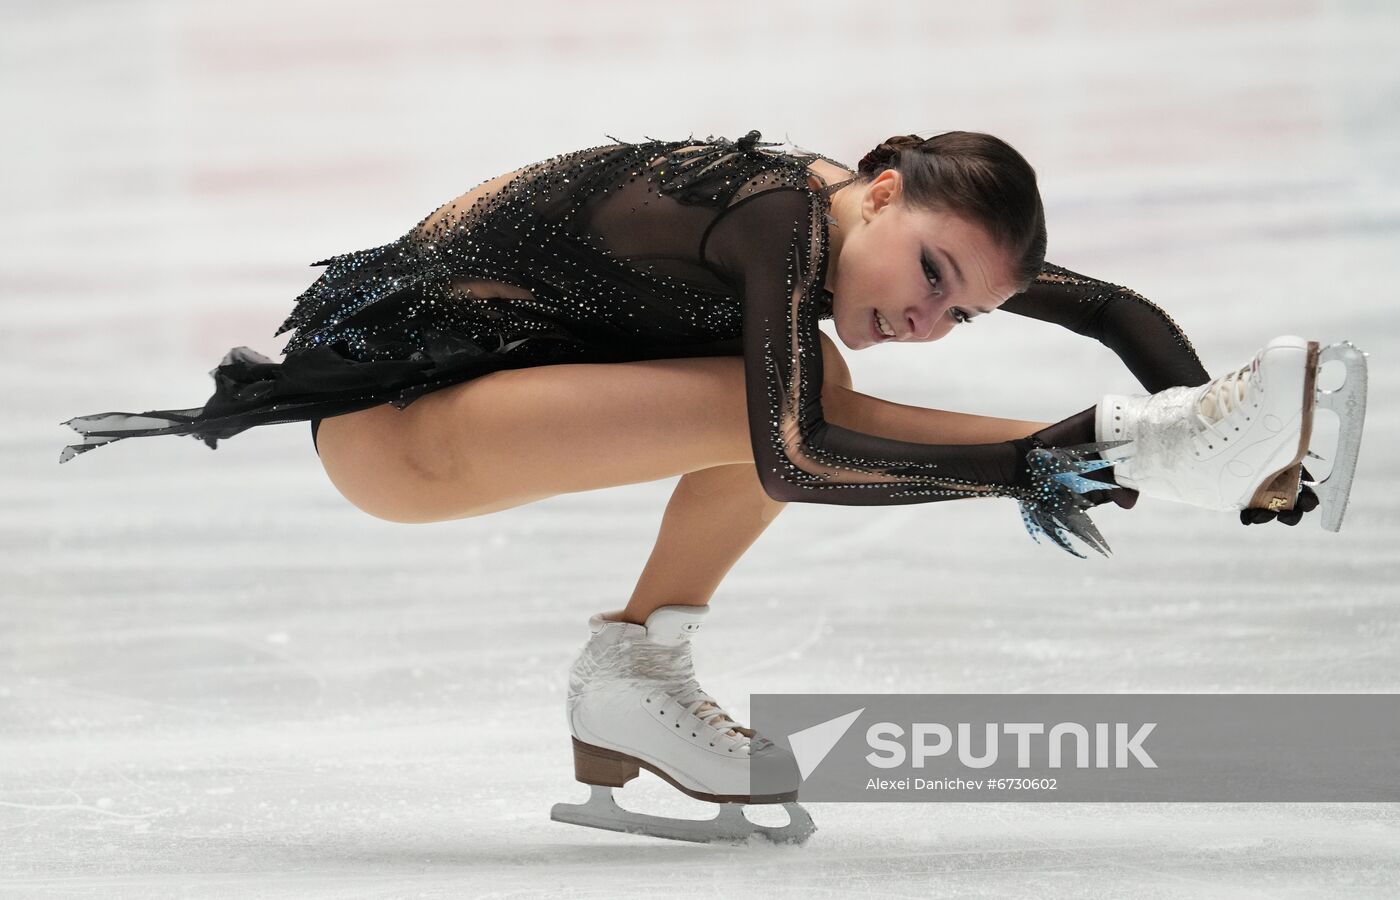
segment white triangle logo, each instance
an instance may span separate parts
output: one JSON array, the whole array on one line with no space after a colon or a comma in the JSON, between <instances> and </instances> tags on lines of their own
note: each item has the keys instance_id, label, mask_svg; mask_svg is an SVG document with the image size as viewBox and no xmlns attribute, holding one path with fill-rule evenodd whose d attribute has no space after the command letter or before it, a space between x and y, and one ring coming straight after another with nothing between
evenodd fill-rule
<instances>
[{"instance_id":1,"label":"white triangle logo","mask_svg":"<svg viewBox=\"0 0 1400 900\"><path fill-rule=\"evenodd\" d=\"M805 780L809 775L825 758L864 710L864 706L854 711L793 733L788 736L794 758L798 765L801 778Z\"/></svg>"}]
</instances>

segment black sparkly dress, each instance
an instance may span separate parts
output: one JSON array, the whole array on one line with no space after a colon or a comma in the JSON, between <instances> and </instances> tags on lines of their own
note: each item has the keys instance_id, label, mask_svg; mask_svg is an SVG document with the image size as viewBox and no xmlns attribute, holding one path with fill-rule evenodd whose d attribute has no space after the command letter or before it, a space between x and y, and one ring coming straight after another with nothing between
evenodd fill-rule
<instances>
[{"instance_id":1,"label":"black sparkly dress","mask_svg":"<svg viewBox=\"0 0 1400 900\"><path fill-rule=\"evenodd\" d=\"M246 347L233 348L212 372L216 391L201 408L82 416L65 421L85 438L63 450L59 462L117 439L161 434L190 435L210 446L254 426L313 420L388 403L402 408L426 393L497 370L541 365L717 355L744 356L751 441L762 486L776 500L854 505L908 504L974 496L1015 498L1033 538L1040 531L1079 556L1062 538L1068 530L1103 552L1082 494L1105 483L1084 479L1093 438L1092 409L1021 441L973 445L926 445L858 433L824 421L819 395L823 379L818 322L832 315L826 281L829 195L846 182L814 190L808 180L812 154L783 152L752 130L737 141L714 137L615 143L563 154L531 165L470 209L438 211L392 242L313 263L327 268L301 296L276 335L296 329L277 363ZM1111 347L1149 391L1210 380L1187 338L1163 311L1133 291L1047 264L1030 289L1009 299L1000 310L1056 323ZM476 279L517 287L488 297L464 284Z\"/></svg>"}]
</instances>

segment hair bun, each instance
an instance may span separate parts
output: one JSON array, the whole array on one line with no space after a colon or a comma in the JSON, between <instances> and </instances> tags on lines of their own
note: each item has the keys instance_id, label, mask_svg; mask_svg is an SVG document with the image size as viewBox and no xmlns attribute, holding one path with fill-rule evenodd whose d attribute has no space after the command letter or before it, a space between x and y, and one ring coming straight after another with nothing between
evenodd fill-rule
<instances>
[{"instance_id":1,"label":"hair bun","mask_svg":"<svg viewBox=\"0 0 1400 900\"><path fill-rule=\"evenodd\" d=\"M858 163L858 171L863 174L871 175L878 169L883 167L894 158L894 149L883 143L867 153Z\"/></svg>"},{"instance_id":2,"label":"hair bun","mask_svg":"<svg viewBox=\"0 0 1400 900\"><path fill-rule=\"evenodd\" d=\"M872 175L886 166L893 167L897 164L898 158L903 151L920 148L925 140L915 135L895 135L882 142L864 156L858 164L858 172L867 175Z\"/></svg>"}]
</instances>

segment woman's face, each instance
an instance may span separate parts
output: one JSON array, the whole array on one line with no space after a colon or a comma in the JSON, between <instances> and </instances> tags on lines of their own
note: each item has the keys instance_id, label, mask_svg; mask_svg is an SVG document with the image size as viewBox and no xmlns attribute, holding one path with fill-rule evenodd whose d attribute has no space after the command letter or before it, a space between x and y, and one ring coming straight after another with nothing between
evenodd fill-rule
<instances>
[{"instance_id":1,"label":"woman's face","mask_svg":"<svg viewBox=\"0 0 1400 900\"><path fill-rule=\"evenodd\" d=\"M901 176L895 170L885 170L864 188L864 194L853 194L846 207L834 210L842 233L833 281L829 285L833 295L833 318L838 337L854 351L889 341L921 342L939 340L963 320L991 312L1015 293L1010 260L981 228L951 213L912 209L901 201ZM890 338L877 332L877 311L895 334Z\"/></svg>"}]
</instances>

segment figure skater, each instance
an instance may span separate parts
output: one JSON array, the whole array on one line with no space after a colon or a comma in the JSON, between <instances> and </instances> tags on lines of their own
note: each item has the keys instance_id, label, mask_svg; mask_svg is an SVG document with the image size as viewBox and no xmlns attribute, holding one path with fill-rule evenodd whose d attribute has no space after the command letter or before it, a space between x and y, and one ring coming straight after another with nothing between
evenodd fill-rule
<instances>
[{"instance_id":1,"label":"figure skater","mask_svg":"<svg viewBox=\"0 0 1400 900\"><path fill-rule=\"evenodd\" d=\"M679 476L650 558L625 606L590 618L591 637L570 669L567 702L577 779L592 786L588 803L555 805L559 821L689 840L804 840L814 827L792 790L753 796L748 778L753 758L784 751L734 720L694 678L689 645L722 578L789 502L884 505L976 498L1012 498L1028 532L1080 557L1071 537L1106 555L1109 548L1086 511L1108 502L1131 509L1140 494L1238 513L1242 523L1294 523L1320 504L1326 529L1337 531L1350 487L1365 401L1365 359L1353 346L1277 337L1240 368L1211 380L1183 332L1162 309L1132 290L1045 262L1046 226L1035 171L1015 149L991 135L960 131L883 140L853 169L821 154L775 150L755 129L739 139L621 141L556 156L492 179L439 208L390 244L331 257L276 334L296 329L280 363L238 346L212 371L216 393L200 408L84 416L65 422L84 436L59 461L115 440L159 434L189 434L210 446L253 426L307 420L326 474L351 505L388 522L423 523L483 515L561 494ZM894 404L856 391L839 348L817 325L830 318L841 344L854 352L889 342L936 341L999 310L1052 322L1099 341L1120 356L1147 393L1112 396L1053 424ZM610 793L646 768L690 796L721 804L716 819L696 823L621 810ZM1317 405L1335 409L1344 423L1332 472L1316 483L1303 467ZM784 803L792 820L781 827L755 825L741 814L745 803ZM1318 367L1341 359L1348 379L1336 392L1316 388Z\"/></svg>"}]
</instances>

